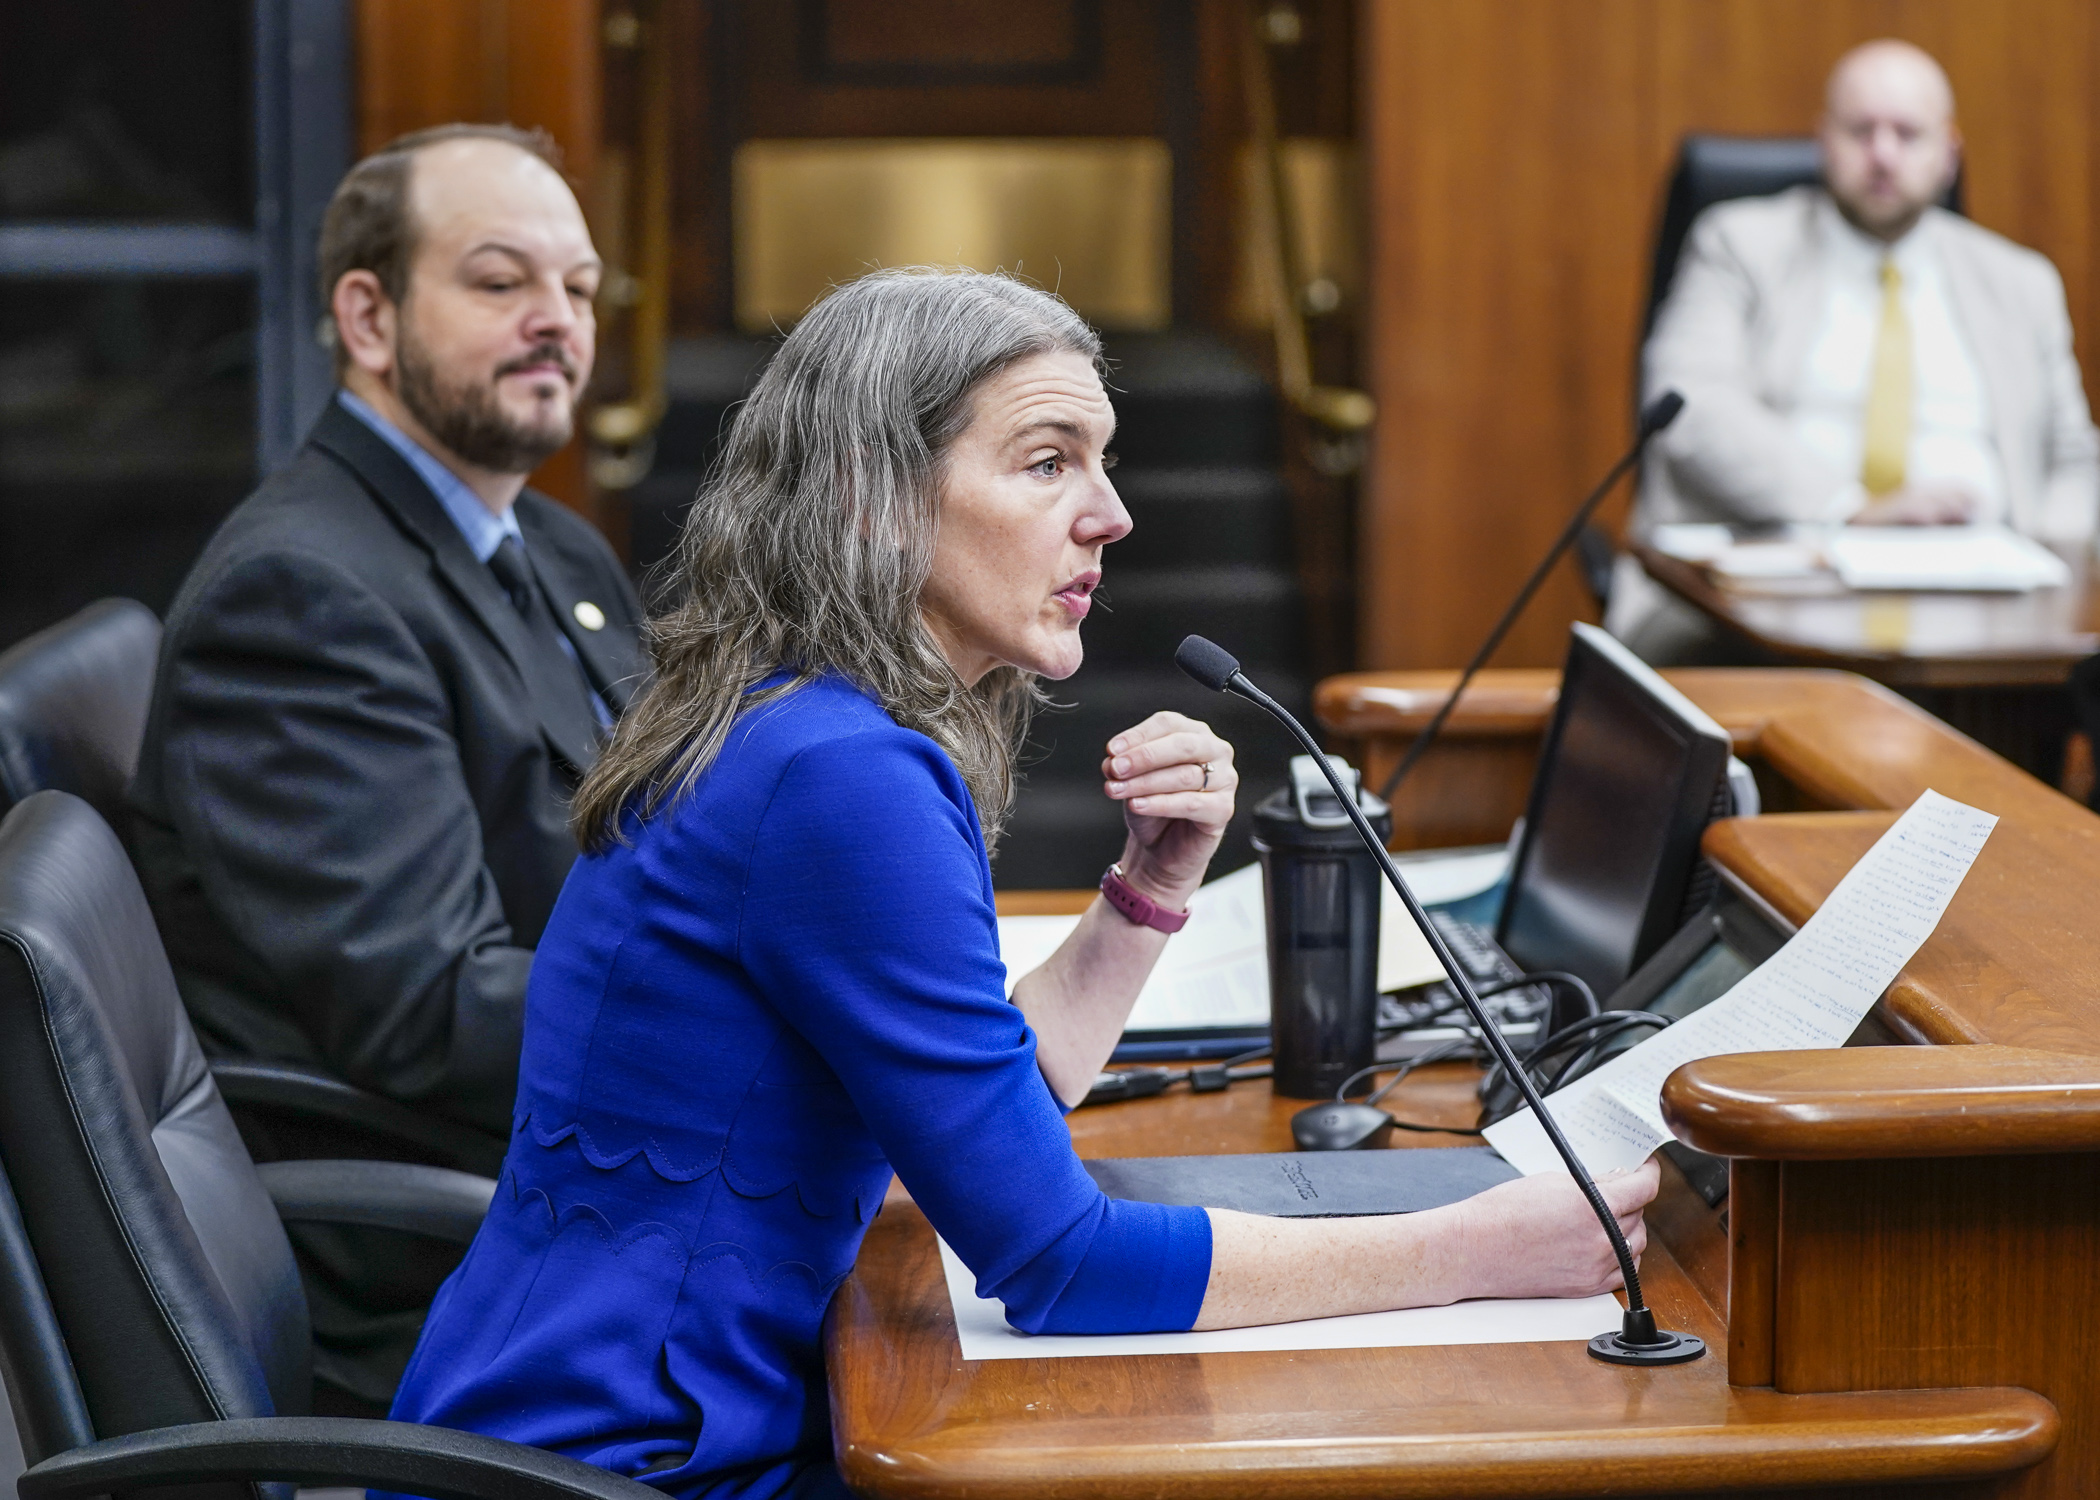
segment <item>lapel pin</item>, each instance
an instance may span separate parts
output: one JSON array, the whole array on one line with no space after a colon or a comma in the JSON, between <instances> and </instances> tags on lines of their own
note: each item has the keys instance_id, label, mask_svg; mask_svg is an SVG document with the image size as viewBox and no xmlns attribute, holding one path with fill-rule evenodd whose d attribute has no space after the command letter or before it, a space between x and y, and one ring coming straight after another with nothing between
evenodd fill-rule
<instances>
[{"instance_id":1,"label":"lapel pin","mask_svg":"<svg viewBox=\"0 0 2100 1500\"><path fill-rule=\"evenodd\" d=\"M573 615L578 624L587 630L594 631L602 630L606 623L606 617L602 609L596 604L587 600L577 602L573 608Z\"/></svg>"}]
</instances>

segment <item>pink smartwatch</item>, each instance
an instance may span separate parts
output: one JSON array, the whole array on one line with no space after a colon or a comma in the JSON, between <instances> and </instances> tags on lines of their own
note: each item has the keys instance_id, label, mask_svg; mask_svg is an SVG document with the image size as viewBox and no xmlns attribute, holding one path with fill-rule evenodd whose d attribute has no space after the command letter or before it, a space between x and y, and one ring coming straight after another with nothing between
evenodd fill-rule
<instances>
[{"instance_id":1,"label":"pink smartwatch","mask_svg":"<svg viewBox=\"0 0 2100 1500\"><path fill-rule=\"evenodd\" d=\"M1125 918L1135 924L1169 934L1179 932L1189 920L1189 912L1170 912L1139 892L1124 879L1119 862L1111 864L1100 882L1100 889L1110 904Z\"/></svg>"}]
</instances>

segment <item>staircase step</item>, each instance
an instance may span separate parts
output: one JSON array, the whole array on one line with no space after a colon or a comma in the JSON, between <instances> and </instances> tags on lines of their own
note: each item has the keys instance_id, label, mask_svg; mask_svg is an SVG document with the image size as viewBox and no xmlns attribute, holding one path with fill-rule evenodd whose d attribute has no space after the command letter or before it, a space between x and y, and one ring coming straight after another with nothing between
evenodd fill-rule
<instances>
[{"instance_id":1,"label":"staircase step","mask_svg":"<svg viewBox=\"0 0 2100 1500\"><path fill-rule=\"evenodd\" d=\"M731 409L744 398L776 347L778 341L719 336L671 341L666 351L665 388L669 405L658 432L657 462L661 467L705 470L719 448Z\"/></svg>"},{"instance_id":2,"label":"staircase step","mask_svg":"<svg viewBox=\"0 0 2100 1500\"><path fill-rule=\"evenodd\" d=\"M1249 467L1142 468L1124 464L1110 475L1134 522L1133 532L1107 549L1105 565L1111 576L1122 576L1127 569L1239 564L1283 568L1290 567L1290 498L1281 476L1272 470Z\"/></svg>"},{"instance_id":3,"label":"staircase step","mask_svg":"<svg viewBox=\"0 0 2100 1500\"><path fill-rule=\"evenodd\" d=\"M1106 342L1111 371L1108 385L1120 425L1111 446L1125 465L1167 467L1217 465L1275 466L1280 449L1275 395L1261 371L1221 340L1201 334L1173 333L1115 336Z\"/></svg>"},{"instance_id":4,"label":"staircase step","mask_svg":"<svg viewBox=\"0 0 2100 1500\"><path fill-rule=\"evenodd\" d=\"M1121 854L1126 833L1121 807L1094 789L1056 788L1040 790L1017 804L992 865L995 888L1016 890L1088 888L1097 885L1107 865ZM1213 879L1252 862L1251 820L1243 807L1213 856L1206 879Z\"/></svg>"},{"instance_id":5,"label":"staircase step","mask_svg":"<svg viewBox=\"0 0 2100 1500\"><path fill-rule=\"evenodd\" d=\"M1121 810L1102 794L1099 767L1108 738L1160 710L1179 711L1204 722L1232 745L1241 780L1237 814L1211 867L1215 876L1252 860L1250 808L1288 780L1288 760L1297 747L1266 713L1240 699L1208 691L1175 670L1088 667L1065 682L1044 685L1060 707L1037 711L1023 758L1023 782L993 878L1000 888L1022 889L1092 884L1121 841ZM1310 694L1302 679L1286 674L1263 674L1261 685L1302 717ZM1096 849L1105 839L1110 852L1095 859ZM1080 867L1093 859L1091 875Z\"/></svg>"},{"instance_id":6,"label":"staircase step","mask_svg":"<svg viewBox=\"0 0 2100 1500\"><path fill-rule=\"evenodd\" d=\"M1108 567L1095 611L1085 626L1086 653L1090 661L1151 666L1169 664L1181 640L1190 633L1206 635L1253 667L1289 667L1300 658L1303 608L1294 577L1273 568L1227 565L1119 572Z\"/></svg>"},{"instance_id":7,"label":"staircase step","mask_svg":"<svg viewBox=\"0 0 2100 1500\"><path fill-rule=\"evenodd\" d=\"M1284 733L1263 711L1237 697L1209 691L1170 666L1163 670L1089 666L1069 680L1043 684L1053 706L1038 709L1031 722L1027 770L1032 785L1054 775L1067 775L1093 782L1108 739L1159 711L1179 712L1205 723L1235 746L1235 757L1245 776L1253 764L1272 763L1280 770L1293 750ZM1310 697L1305 682L1292 674L1262 674L1260 684L1296 713Z\"/></svg>"}]
</instances>

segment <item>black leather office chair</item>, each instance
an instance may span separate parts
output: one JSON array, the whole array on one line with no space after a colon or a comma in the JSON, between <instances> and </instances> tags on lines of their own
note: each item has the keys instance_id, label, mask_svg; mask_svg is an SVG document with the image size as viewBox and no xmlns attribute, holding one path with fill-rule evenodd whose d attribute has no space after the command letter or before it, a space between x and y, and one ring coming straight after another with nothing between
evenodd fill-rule
<instances>
[{"instance_id":1,"label":"black leather office chair","mask_svg":"<svg viewBox=\"0 0 2100 1500\"><path fill-rule=\"evenodd\" d=\"M161 630L154 613L132 600L108 599L95 604L0 653L0 814L38 791L57 790L80 796L114 827L123 827L123 799L136 767L153 687ZM502 1152L477 1132L452 1126L314 1070L286 1063L222 1061L214 1066L222 1094L246 1123L262 1126L281 1154L308 1155L297 1144L310 1135L330 1141L329 1155L357 1154L386 1159L407 1159L483 1173L494 1172Z\"/></svg>"},{"instance_id":2,"label":"black leather office chair","mask_svg":"<svg viewBox=\"0 0 2100 1500\"><path fill-rule=\"evenodd\" d=\"M127 599L105 599L0 653L0 814L38 790L65 790L87 801L114 824L137 763L154 676L161 631L157 617L143 605Z\"/></svg>"},{"instance_id":3,"label":"black leather office chair","mask_svg":"<svg viewBox=\"0 0 2100 1500\"><path fill-rule=\"evenodd\" d=\"M0 1165L0 1351L29 1469L18 1485L23 1500L63 1500L171 1484L192 1485L191 1500L255 1500L255 1481L374 1486L451 1500L661 1500L649 1487L566 1458L494 1439L402 1423L307 1417L310 1354L305 1304L280 1218L384 1225L463 1241L481 1220L494 1184L440 1168L377 1162L293 1162L258 1169L247 1154L200 1055L140 888L116 837L85 802L49 791L19 804L0 825Z\"/></svg>"}]
</instances>

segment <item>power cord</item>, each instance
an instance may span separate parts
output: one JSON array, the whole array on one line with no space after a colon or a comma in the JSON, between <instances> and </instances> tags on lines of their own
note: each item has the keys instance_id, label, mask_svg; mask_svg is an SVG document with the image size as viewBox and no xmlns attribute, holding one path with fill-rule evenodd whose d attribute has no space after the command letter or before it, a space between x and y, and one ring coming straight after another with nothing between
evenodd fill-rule
<instances>
[{"instance_id":1,"label":"power cord","mask_svg":"<svg viewBox=\"0 0 2100 1500\"><path fill-rule=\"evenodd\" d=\"M1265 1045L1217 1062L1181 1069L1139 1068L1101 1072L1089 1093L1076 1108L1155 1096L1178 1084L1187 1084L1192 1093L1218 1092L1229 1088L1232 1083L1271 1077L1273 1066L1247 1066L1270 1056L1271 1049Z\"/></svg>"},{"instance_id":2,"label":"power cord","mask_svg":"<svg viewBox=\"0 0 2100 1500\"><path fill-rule=\"evenodd\" d=\"M1631 1031L1663 1029L1672 1023L1670 1017L1647 1011L1607 1011L1581 1019L1545 1037L1522 1058L1523 1066L1542 1095L1574 1082L1607 1060L1609 1045ZM1484 1122L1492 1125L1522 1105L1522 1094L1498 1062L1482 1078L1480 1089ZM1561 1053L1570 1054L1555 1068L1550 1063Z\"/></svg>"},{"instance_id":3,"label":"power cord","mask_svg":"<svg viewBox=\"0 0 2100 1500\"><path fill-rule=\"evenodd\" d=\"M1370 1094L1363 1102L1374 1107L1416 1069L1429 1064L1477 1055L1480 1045L1477 1038L1469 1036L1462 1040L1443 1043L1411 1058L1382 1061L1351 1074L1336 1090L1336 1102L1347 1103L1349 1092L1365 1079L1389 1069L1396 1071L1394 1078ZM1415 1132L1479 1136L1479 1129L1429 1124L1405 1120L1390 1116L1394 1128Z\"/></svg>"}]
</instances>

